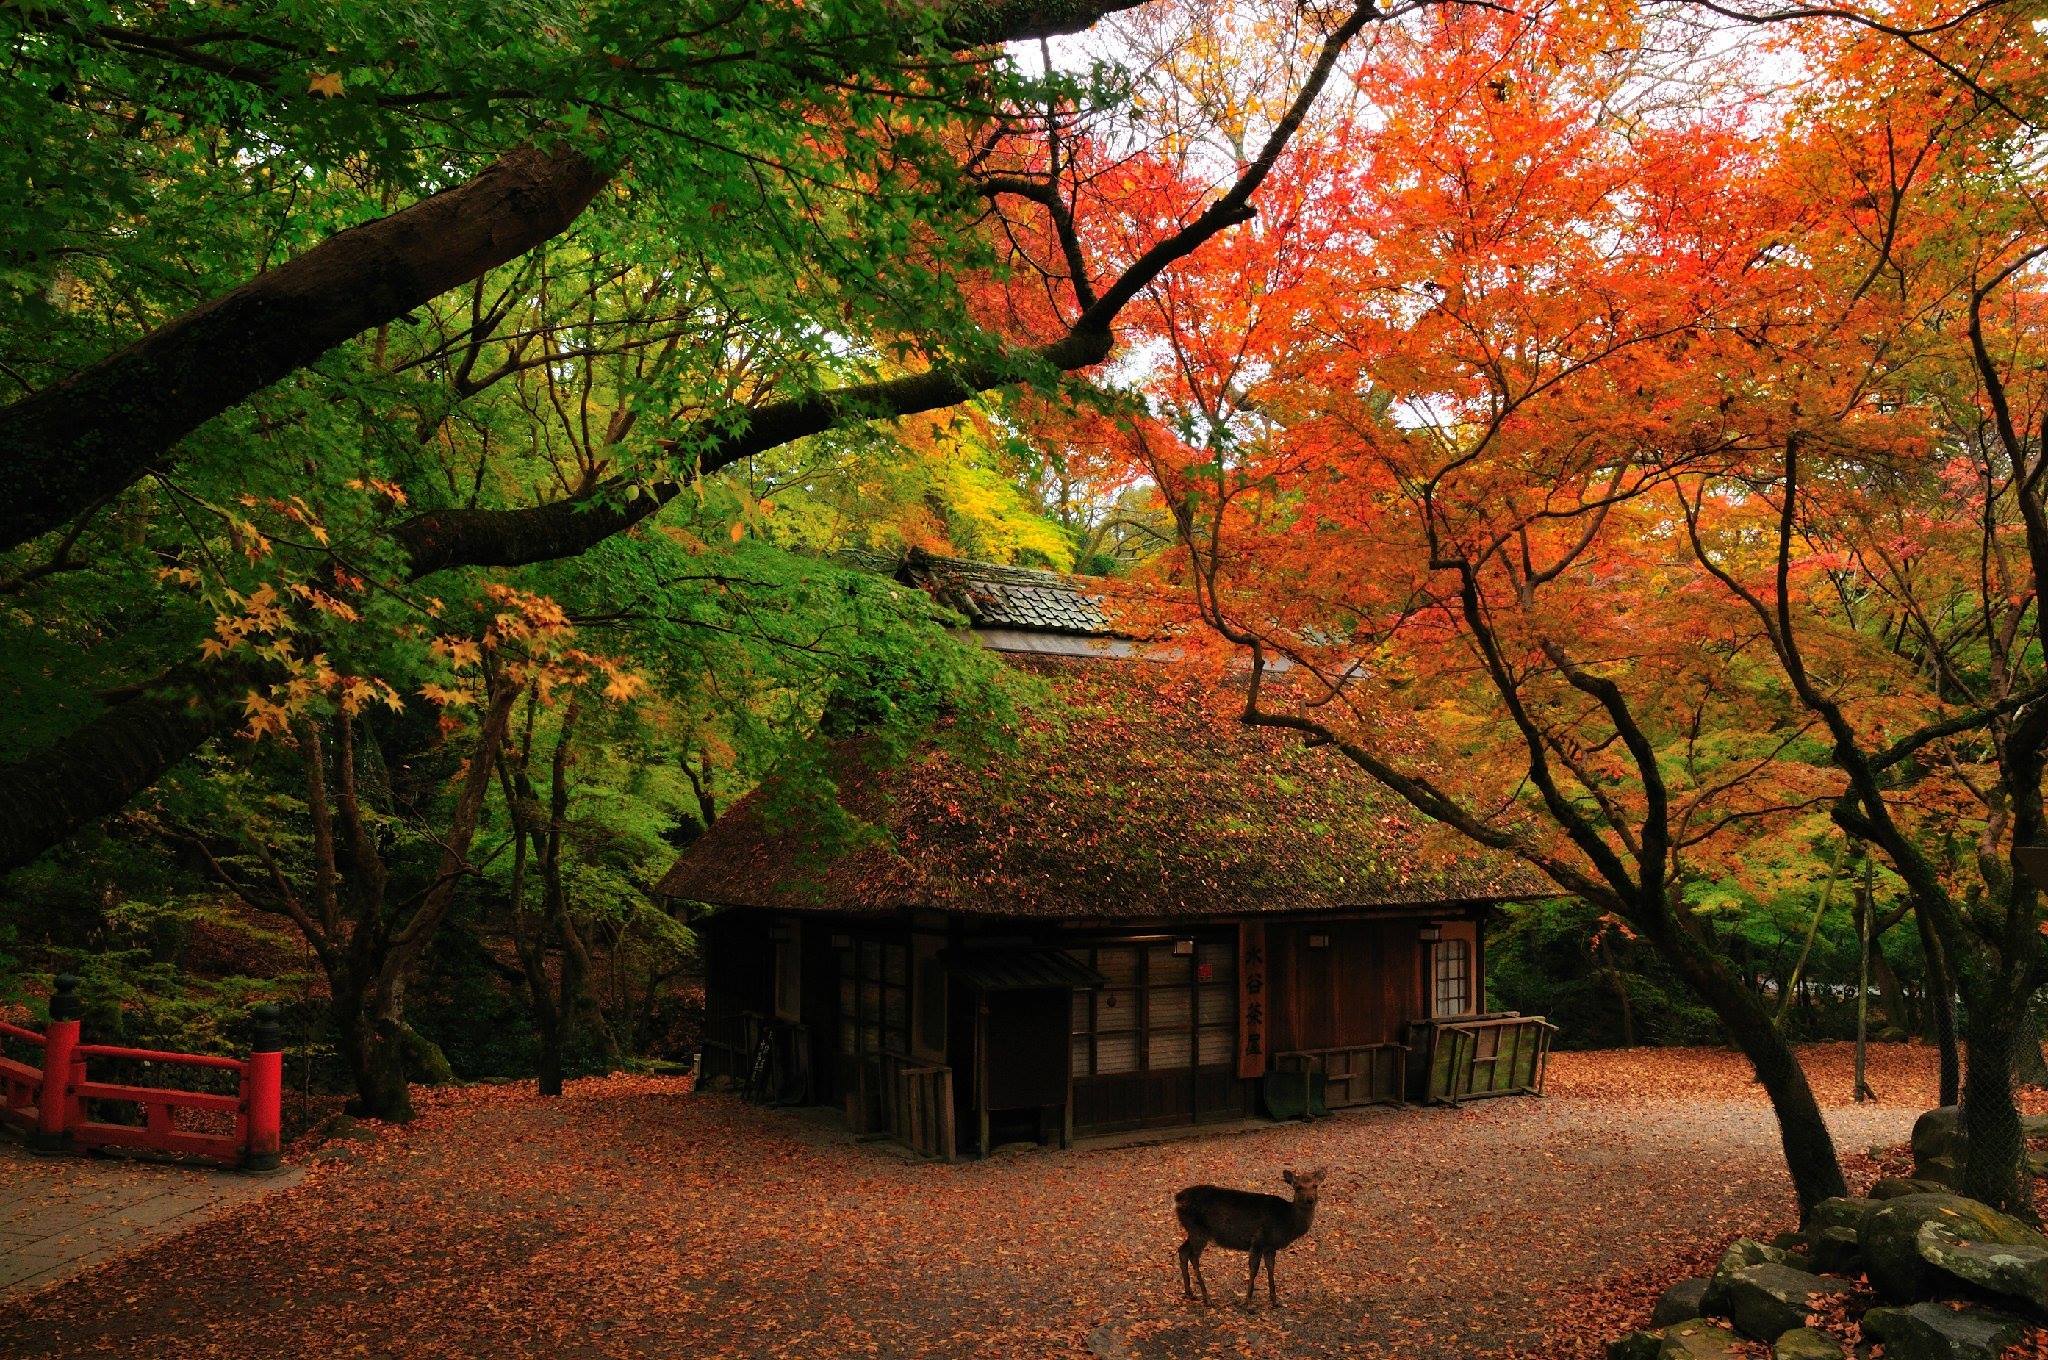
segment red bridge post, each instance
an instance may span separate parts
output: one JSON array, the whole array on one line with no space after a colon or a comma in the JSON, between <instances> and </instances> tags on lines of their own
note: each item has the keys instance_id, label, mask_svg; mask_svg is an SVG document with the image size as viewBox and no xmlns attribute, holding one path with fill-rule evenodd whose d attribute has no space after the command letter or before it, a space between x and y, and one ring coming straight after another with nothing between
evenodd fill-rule
<instances>
[{"instance_id":1,"label":"red bridge post","mask_svg":"<svg viewBox=\"0 0 2048 1360\"><path fill-rule=\"evenodd\" d=\"M38 1124L31 1141L32 1150L43 1153L60 1153L70 1148L75 1102L71 1089L75 1051L80 1041L82 1002L76 993L79 978L65 973L55 979L56 990L50 1001L50 1020L45 1030L41 1081L37 1099Z\"/></svg>"},{"instance_id":2,"label":"red bridge post","mask_svg":"<svg viewBox=\"0 0 2048 1360\"><path fill-rule=\"evenodd\" d=\"M255 1021L252 1049L245 1068L245 1097L247 1104L247 1144L241 1164L244 1171L261 1172L277 1170L281 1163L281 1138L283 1046L277 1006L267 1003L254 1007L253 1016Z\"/></svg>"}]
</instances>

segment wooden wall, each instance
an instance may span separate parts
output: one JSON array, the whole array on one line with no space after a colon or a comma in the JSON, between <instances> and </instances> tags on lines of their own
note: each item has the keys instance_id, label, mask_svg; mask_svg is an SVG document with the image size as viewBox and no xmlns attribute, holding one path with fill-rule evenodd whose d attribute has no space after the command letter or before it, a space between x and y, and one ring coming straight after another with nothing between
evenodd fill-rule
<instances>
[{"instance_id":1,"label":"wooden wall","mask_svg":"<svg viewBox=\"0 0 2048 1360\"><path fill-rule=\"evenodd\" d=\"M735 907L714 913L698 925L697 932L704 959L708 1004L726 1011L770 1014L774 1005L774 959L767 913Z\"/></svg>"},{"instance_id":2,"label":"wooden wall","mask_svg":"<svg viewBox=\"0 0 2048 1360\"><path fill-rule=\"evenodd\" d=\"M1271 923L1268 927L1269 975L1273 1007L1270 1017L1270 1052L1401 1041L1406 1022L1422 1017L1420 922ZM1314 950L1307 945L1310 935L1328 935L1329 946Z\"/></svg>"}]
</instances>

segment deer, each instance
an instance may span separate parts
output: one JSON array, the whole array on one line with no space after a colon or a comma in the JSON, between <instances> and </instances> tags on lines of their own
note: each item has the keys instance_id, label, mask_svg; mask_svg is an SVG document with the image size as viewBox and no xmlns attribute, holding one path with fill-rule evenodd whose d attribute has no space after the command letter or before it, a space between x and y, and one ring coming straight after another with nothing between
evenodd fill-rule
<instances>
[{"instance_id":1,"label":"deer","mask_svg":"<svg viewBox=\"0 0 2048 1360\"><path fill-rule=\"evenodd\" d=\"M1195 1286L1199 1286L1202 1303L1211 1302L1199 1261L1211 1242L1227 1249L1248 1252L1250 1269L1245 1307L1255 1305L1255 1289L1262 1261L1268 1282L1270 1307L1279 1307L1273 1269L1276 1253L1304 1236L1310 1229L1321 1185L1328 1172L1327 1167L1299 1173L1284 1169L1281 1179L1294 1189L1293 1199L1203 1184L1186 1187L1175 1194L1175 1215L1187 1235L1177 1252L1184 1293L1190 1301L1196 1297Z\"/></svg>"}]
</instances>

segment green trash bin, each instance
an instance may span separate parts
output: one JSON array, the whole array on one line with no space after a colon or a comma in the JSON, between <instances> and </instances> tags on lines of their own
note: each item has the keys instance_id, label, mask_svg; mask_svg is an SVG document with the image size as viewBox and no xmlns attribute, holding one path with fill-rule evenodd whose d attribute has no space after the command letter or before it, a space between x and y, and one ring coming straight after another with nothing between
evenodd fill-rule
<instances>
[{"instance_id":1,"label":"green trash bin","mask_svg":"<svg viewBox=\"0 0 2048 1360\"><path fill-rule=\"evenodd\" d=\"M1301 1072L1270 1072L1262 1080L1262 1103L1267 1116L1276 1120L1311 1119L1329 1114L1325 1099L1326 1079L1321 1071Z\"/></svg>"}]
</instances>

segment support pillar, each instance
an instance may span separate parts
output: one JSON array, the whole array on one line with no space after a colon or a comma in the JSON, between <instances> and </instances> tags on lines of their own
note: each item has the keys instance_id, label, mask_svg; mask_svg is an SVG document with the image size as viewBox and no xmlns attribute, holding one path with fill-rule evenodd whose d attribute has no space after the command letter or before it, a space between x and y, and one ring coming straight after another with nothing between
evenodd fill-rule
<instances>
[{"instance_id":1,"label":"support pillar","mask_svg":"<svg viewBox=\"0 0 2048 1360\"><path fill-rule=\"evenodd\" d=\"M283 1064L283 1046L277 1006L267 1003L254 1007L252 1049L246 1065L247 1141L241 1168L249 1172L277 1171L281 1163L281 1119Z\"/></svg>"},{"instance_id":2,"label":"support pillar","mask_svg":"<svg viewBox=\"0 0 2048 1360\"><path fill-rule=\"evenodd\" d=\"M79 979L68 973L56 978L56 989L50 1001L50 1019L44 1038L42 1074L37 1101L38 1121L30 1147L38 1153L52 1154L65 1152L71 1147L75 1102L72 1095L72 1073L81 1034L83 1003L76 993Z\"/></svg>"}]
</instances>

